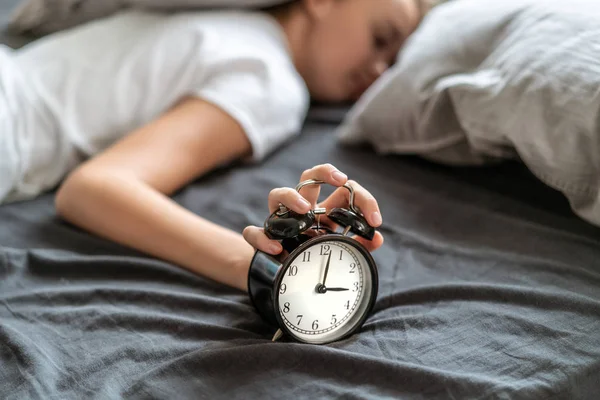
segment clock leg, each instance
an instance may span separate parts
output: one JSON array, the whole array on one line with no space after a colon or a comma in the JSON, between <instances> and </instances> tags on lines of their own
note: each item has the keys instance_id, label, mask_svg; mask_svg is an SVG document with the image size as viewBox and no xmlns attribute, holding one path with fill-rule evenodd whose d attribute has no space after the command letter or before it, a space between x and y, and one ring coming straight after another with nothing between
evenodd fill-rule
<instances>
[{"instance_id":1,"label":"clock leg","mask_svg":"<svg viewBox=\"0 0 600 400\"><path fill-rule=\"evenodd\" d=\"M278 329L274 336L273 335L272 342L278 341L276 340L280 339L283 335L283 333L281 329Z\"/></svg>"}]
</instances>

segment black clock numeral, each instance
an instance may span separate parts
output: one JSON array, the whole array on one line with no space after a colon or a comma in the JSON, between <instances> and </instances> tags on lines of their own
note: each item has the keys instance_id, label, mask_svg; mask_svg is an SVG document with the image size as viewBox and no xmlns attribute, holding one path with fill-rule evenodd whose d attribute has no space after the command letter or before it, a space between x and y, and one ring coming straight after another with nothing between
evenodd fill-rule
<instances>
[{"instance_id":1,"label":"black clock numeral","mask_svg":"<svg viewBox=\"0 0 600 400\"><path fill-rule=\"evenodd\" d=\"M350 308L350 302L349 300L344 304L346 305L344 305L347 310Z\"/></svg>"},{"instance_id":2,"label":"black clock numeral","mask_svg":"<svg viewBox=\"0 0 600 400\"><path fill-rule=\"evenodd\" d=\"M335 325L337 321L336 314L333 314L331 318L331 325Z\"/></svg>"},{"instance_id":3,"label":"black clock numeral","mask_svg":"<svg viewBox=\"0 0 600 400\"><path fill-rule=\"evenodd\" d=\"M311 253L309 252L305 252L304 251L303 256L302 262L310 262L310 257Z\"/></svg>"},{"instance_id":4,"label":"black clock numeral","mask_svg":"<svg viewBox=\"0 0 600 400\"><path fill-rule=\"evenodd\" d=\"M343 254L343 250L340 250L340 255L339 259L341 262Z\"/></svg>"},{"instance_id":5,"label":"black clock numeral","mask_svg":"<svg viewBox=\"0 0 600 400\"><path fill-rule=\"evenodd\" d=\"M355 292L358 291L359 287L359 282L353 282L353 290L351 291Z\"/></svg>"},{"instance_id":6,"label":"black clock numeral","mask_svg":"<svg viewBox=\"0 0 600 400\"><path fill-rule=\"evenodd\" d=\"M291 276L296 276L298 272L298 267L296 265L292 265L289 269L289 271L288 275Z\"/></svg>"},{"instance_id":7,"label":"black clock numeral","mask_svg":"<svg viewBox=\"0 0 600 400\"><path fill-rule=\"evenodd\" d=\"M351 263L350 265L350 269L349 273L355 273L356 265L355 263Z\"/></svg>"},{"instance_id":8,"label":"black clock numeral","mask_svg":"<svg viewBox=\"0 0 600 400\"><path fill-rule=\"evenodd\" d=\"M330 246L328 245L321 245L320 248L320 255L329 255L331 251Z\"/></svg>"},{"instance_id":9,"label":"black clock numeral","mask_svg":"<svg viewBox=\"0 0 600 400\"><path fill-rule=\"evenodd\" d=\"M303 315L299 314L301 315L297 315L298 321L297 325L300 325Z\"/></svg>"},{"instance_id":10,"label":"black clock numeral","mask_svg":"<svg viewBox=\"0 0 600 400\"><path fill-rule=\"evenodd\" d=\"M282 294L284 294L286 292L287 288L286 284L284 283L282 284L281 284L279 293Z\"/></svg>"},{"instance_id":11,"label":"black clock numeral","mask_svg":"<svg viewBox=\"0 0 600 400\"><path fill-rule=\"evenodd\" d=\"M313 330L317 330L319 326L318 324L318 320L315 320L314 322L313 320L312 327Z\"/></svg>"},{"instance_id":12,"label":"black clock numeral","mask_svg":"<svg viewBox=\"0 0 600 400\"><path fill-rule=\"evenodd\" d=\"M284 307L283 309L284 313L288 313L290 310L290 304L291 303L287 302L285 304L284 302Z\"/></svg>"}]
</instances>

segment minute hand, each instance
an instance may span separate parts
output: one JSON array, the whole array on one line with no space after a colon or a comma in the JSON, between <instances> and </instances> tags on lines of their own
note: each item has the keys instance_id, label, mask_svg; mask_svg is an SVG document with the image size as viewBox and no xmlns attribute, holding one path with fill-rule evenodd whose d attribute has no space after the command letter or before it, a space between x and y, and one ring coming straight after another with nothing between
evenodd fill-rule
<instances>
[{"instance_id":1,"label":"minute hand","mask_svg":"<svg viewBox=\"0 0 600 400\"><path fill-rule=\"evenodd\" d=\"M330 262L332 252L330 249L329 257L328 257L325 269L322 285L325 286L328 273Z\"/></svg>"}]
</instances>

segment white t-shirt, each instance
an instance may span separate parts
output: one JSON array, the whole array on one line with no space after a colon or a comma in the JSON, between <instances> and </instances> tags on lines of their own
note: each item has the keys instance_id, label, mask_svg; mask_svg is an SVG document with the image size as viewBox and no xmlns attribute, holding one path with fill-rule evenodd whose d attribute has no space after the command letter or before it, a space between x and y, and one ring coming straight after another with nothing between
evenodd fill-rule
<instances>
[{"instance_id":1,"label":"white t-shirt","mask_svg":"<svg viewBox=\"0 0 600 400\"><path fill-rule=\"evenodd\" d=\"M158 117L185 95L194 95L220 106L242 126L252 145L252 160L260 160L299 131L309 106L309 96L305 83L294 68L283 30L270 15L258 12L226 10L220 11L161 14L139 11L125 12L41 39L13 53L13 61L27 82L26 91L36 104L32 106L39 111L40 122L34 131L22 134L29 139L24 151L32 153L23 157L28 173L24 179L29 186L56 184L72 163L58 162L57 158L72 159L75 152L88 157L98 153L128 133ZM31 187L25 191L36 191Z\"/></svg>"}]
</instances>

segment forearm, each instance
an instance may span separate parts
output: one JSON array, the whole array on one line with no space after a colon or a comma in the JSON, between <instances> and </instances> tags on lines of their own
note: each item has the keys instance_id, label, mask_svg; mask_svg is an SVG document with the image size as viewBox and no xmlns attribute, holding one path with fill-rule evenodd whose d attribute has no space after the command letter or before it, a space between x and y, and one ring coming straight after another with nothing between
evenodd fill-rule
<instances>
[{"instance_id":1,"label":"forearm","mask_svg":"<svg viewBox=\"0 0 600 400\"><path fill-rule=\"evenodd\" d=\"M173 263L214 280L245 291L247 271L254 250L239 234L202 218L180 206L169 198L134 177L110 172L94 173L79 171L67 180L57 195L56 203L59 214L68 221L95 234Z\"/></svg>"}]
</instances>

